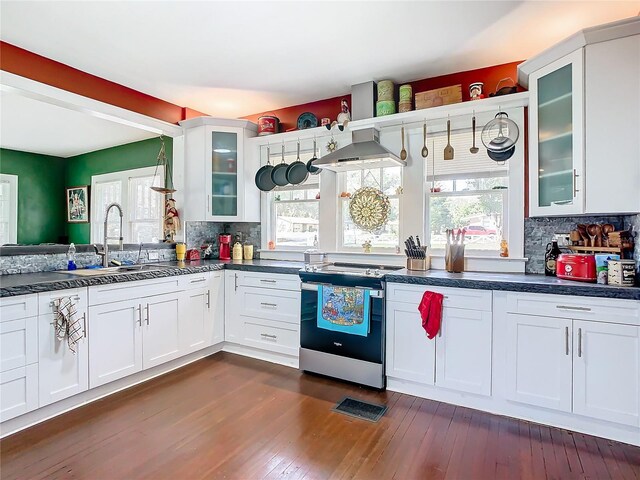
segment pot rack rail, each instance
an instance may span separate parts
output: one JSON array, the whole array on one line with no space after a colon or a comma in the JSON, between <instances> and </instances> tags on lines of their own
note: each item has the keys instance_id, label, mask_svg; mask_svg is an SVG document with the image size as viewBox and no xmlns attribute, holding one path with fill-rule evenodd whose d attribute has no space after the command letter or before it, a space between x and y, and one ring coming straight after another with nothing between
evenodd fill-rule
<instances>
[{"instance_id":1,"label":"pot rack rail","mask_svg":"<svg viewBox=\"0 0 640 480\"><path fill-rule=\"evenodd\" d=\"M290 142L313 140L314 138L319 142L332 137L340 137L352 131L370 127L374 127L382 131L398 130L403 126L407 129L421 127L426 120L430 132L445 131L447 118L454 124L463 119L470 125L471 118L474 114L478 116L516 108L527 107L529 103L529 92L522 92L508 95L424 109L349 122L342 132L335 126L329 131L324 126L307 129L250 138L248 142L258 147L270 145L273 153L273 147ZM439 125L442 121L442 128L433 129L434 123Z\"/></svg>"}]
</instances>

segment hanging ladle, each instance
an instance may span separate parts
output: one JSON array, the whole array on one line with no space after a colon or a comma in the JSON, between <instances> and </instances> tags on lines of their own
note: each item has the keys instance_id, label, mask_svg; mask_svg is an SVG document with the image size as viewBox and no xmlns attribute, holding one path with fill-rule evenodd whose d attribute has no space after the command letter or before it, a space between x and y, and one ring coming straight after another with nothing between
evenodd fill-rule
<instances>
[{"instance_id":1,"label":"hanging ladle","mask_svg":"<svg viewBox=\"0 0 640 480\"><path fill-rule=\"evenodd\" d=\"M423 158L427 158L429 152L427 146L426 142L427 140L427 125L425 120L423 127L423 147L421 151L421 154Z\"/></svg>"},{"instance_id":2,"label":"hanging ladle","mask_svg":"<svg viewBox=\"0 0 640 480\"><path fill-rule=\"evenodd\" d=\"M402 141L402 148L400 153L400 157L403 161L407 159L407 152L405 148L405 134L404 127L403 125L401 129Z\"/></svg>"},{"instance_id":3,"label":"hanging ladle","mask_svg":"<svg viewBox=\"0 0 640 480\"><path fill-rule=\"evenodd\" d=\"M476 120L475 113L473 114L472 123L472 124L473 145L470 149L470 153L472 154L476 154L479 152L479 148L476 147Z\"/></svg>"}]
</instances>

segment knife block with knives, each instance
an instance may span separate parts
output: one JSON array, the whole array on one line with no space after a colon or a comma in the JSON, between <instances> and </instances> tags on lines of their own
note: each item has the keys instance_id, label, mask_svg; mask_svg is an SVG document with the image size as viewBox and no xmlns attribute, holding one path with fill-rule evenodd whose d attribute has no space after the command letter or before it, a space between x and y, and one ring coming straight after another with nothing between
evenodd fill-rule
<instances>
[{"instance_id":1,"label":"knife block with knives","mask_svg":"<svg viewBox=\"0 0 640 480\"><path fill-rule=\"evenodd\" d=\"M411 235L405 242L405 253L407 257L407 270L426 271L430 269L430 258L428 250L428 246L422 246L418 235L415 239Z\"/></svg>"},{"instance_id":2,"label":"knife block with knives","mask_svg":"<svg viewBox=\"0 0 640 480\"><path fill-rule=\"evenodd\" d=\"M459 273L464 271L464 256L465 248L464 241L466 233L465 229L460 229L456 232L453 230L446 230L446 238L447 240L445 254L445 268L448 273Z\"/></svg>"}]
</instances>

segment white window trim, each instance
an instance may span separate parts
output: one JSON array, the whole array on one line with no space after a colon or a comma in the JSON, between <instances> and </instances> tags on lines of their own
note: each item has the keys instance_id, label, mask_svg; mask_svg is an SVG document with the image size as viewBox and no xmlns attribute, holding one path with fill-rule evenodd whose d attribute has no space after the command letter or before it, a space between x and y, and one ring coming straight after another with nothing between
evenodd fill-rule
<instances>
[{"instance_id":1,"label":"white window trim","mask_svg":"<svg viewBox=\"0 0 640 480\"><path fill-rule=\"evenodd\" d=\"M268 193L266 204L269 212L266 222L263 222L263 228L266 224L267 237L274 239L277 237L276 233L277 224L273 221L276 216L276 203L291 203L318 202L319 206L319 211L322 207L321 200L312 199L290 200L283 200L276 202L273 200L273 196L277 195L279 192L297 190L312 190L319 189L319 183L315 182L306 184L292 185L281 187ZM314 247L308 246L286 246L282 248L278 248L276 243L276 250L285 251L304 251ZM320 230L317 231L318 238L320 238ZM263 248L267 248L269 239L266 246L263 243Z\"/></svg>"},{"instance_id":2,"label":"white window trim","mask_svg":"<svg viewBox=\"0 0 640 480\"><path fill-rule=\"evenodd\" d=\"M9 229L7 243L17 243L17 229L18 207L18 176L10 174L0 174L0 181L4 183L8 183L10 187L9 209L10 213L9 224Z\"/></svg>"},{"instance_id":3,"label":"white window trim","mask_svg":"<svg viewBox=\"0 0 640 480\"><path fill-rule=\"evenodd\" d=\"M97 239L99 226L104 223L104 213L93 206L98 204L95 196L97 191L96 184L103 183L118 181L122 182L121 193L122 191L122 201L119 203L123 210L123 236L126 242L130 241L131 235L129 228L128 214L129 210L128 200L129 194L129 179L134 178L152 176L156 171L156 166L150 166L136 169L126 170L91 176L91 220L90 237L91 243L102 243L104 239L102 237ZM163 172L159 169L160 184L164 184ZM162 232L163 215L161 213L160 220L160 227Z\"/></svg>"}]
</instances>

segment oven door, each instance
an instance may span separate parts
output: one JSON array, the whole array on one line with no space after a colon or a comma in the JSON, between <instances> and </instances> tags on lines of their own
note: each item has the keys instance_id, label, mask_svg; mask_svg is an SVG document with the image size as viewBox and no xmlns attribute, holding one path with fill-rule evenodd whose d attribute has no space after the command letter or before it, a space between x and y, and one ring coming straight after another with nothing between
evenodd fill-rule
<instances>
[{"instance_id":1,"label":"oven door","mask_svg":"<svg viewBox=\"0 0 640 480\"><path fill-rule=\"evenodd\" d=\"M370 331L367 337L319 328L317 324L318 292L318 284L310 283L302 283L301 300L301 318L300 339L301 347L307 349L380 364L384 363L384 333L385 329L384 314L384 290L368 289L370 293Z\"/></svg>"}]
</instances>

